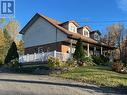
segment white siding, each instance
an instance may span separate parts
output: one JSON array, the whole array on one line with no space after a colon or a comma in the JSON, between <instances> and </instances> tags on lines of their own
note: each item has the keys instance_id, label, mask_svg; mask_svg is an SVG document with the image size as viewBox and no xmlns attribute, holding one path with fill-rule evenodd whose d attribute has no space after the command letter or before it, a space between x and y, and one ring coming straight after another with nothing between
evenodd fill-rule
<instances>
[{"instance_id":1,"label":"white siding","mask_svg":"<svg viewBox=\"0 0 127 95\"><path fill-rule=\"evenodd\" d=\"M91 37L89 35L89 31L85 28L83 28L83 33L84 31L83 35L87 37ZM88 35L85 35L85 33L86 31Z\"/></svg>"},{"instance_id":2,"label":"white siding","mask_svg":"<svg viewBox=\"0 0 127 95\"><path fill-rule=\"evenodd\" d=\"M69 31L77 33L77 28L73 23L69 23ZM71 27L75 28L73 29L75 30L71 30Z\"/></svg>"},{"instance_id":3,"label":"white siding","mask_svg":"<svg viewBox=\"0 0 127 95\"><path fill-rule=\"evenodd\" d=\"M45 20L41 18L39 18L26 32L24 35L23 39L24 39L25 44L25 48L34 46L47 44L49 43L53 43L57 41L57 42L62 41L67 38L66 34L65 34L59 30L55 28L55 27ZM56 35L57 33L57 37Z\"/></svg>"}]
</instances>

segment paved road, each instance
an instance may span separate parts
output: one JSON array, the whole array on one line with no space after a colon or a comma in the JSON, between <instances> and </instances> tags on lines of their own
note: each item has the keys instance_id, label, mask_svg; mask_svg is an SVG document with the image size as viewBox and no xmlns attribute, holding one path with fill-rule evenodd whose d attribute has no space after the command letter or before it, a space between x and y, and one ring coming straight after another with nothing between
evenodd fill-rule
<instances>
[{"instance_id":1,"label":"paved road","mask_svg":"<svg viewBox=\"0 0 127 95\"><path fill-rule=\"evenodd\" d=\"M94 85L85 84L85 83L76 82L71 80L67 80L59 78L52 77L43 75L34 75L18 74L14 74L0 73L0 95L125 95L123 94L119 94L114 91L115 92L110 92L110 90L105 88L101 88Z\"/></svg>"}]
</instances>

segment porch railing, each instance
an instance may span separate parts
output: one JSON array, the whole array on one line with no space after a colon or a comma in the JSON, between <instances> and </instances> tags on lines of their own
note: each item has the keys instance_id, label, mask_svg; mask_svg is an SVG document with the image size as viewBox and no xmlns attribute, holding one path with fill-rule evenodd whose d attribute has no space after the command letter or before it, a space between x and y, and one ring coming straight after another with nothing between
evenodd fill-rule
<instances>
[{"instance_id":1,"label":"porch railing","mask_svg":"<svg viewBox=\"0 0 127 95\"><path fill-rule=\"evenodd\" d=\"M49 56L52 56L58 58L62 61L67 61L71 56L71 54L67 53L58 52L56 51L51 51L53 52L38 53L31 54L23 55L19 57L19 62L22 63L36 62L43 62L47 61Z\"/></svg>"}]
</instances>

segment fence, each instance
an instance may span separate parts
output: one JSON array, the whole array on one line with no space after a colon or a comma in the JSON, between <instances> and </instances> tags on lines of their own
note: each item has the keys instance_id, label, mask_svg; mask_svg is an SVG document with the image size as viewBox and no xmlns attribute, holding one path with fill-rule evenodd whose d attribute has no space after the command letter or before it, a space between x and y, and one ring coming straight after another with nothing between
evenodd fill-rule
<instances>
[{"instance_id":1,"label":"fence","mask_svg":"<svg viewBox=\"0 0 127 95\"><path fill-rule=\"evenodd\" d=\"M65 53L54 51L53 52L39 53L30 54L24 55L19 57L19 62L22 63L36 62L42 62L47 61L49 56L52 56L58 58L62 61L67 61L71 56L71 54Z\"/></svg>"}]
</instances>

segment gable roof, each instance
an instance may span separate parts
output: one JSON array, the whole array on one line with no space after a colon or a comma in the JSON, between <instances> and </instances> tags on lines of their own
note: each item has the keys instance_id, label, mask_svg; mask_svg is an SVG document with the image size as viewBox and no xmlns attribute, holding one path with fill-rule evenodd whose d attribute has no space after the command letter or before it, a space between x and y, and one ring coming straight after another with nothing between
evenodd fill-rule
<instances>
[{"instance_id":1,"label":"gable roof","mask_svg":"<svg viewBox=\"0 0 127 95\"><path fill-rule=\"evenodd\" d=\"M101 35L101 32L98 30L97 30L90 32L90 34L99 33L97 34Z\"/></svg>"},{"instance_id":2,"label":"gable roof","mask_svg":"<svg viewBox=\"0 0 127 95\"><path fill-rule=\"evenodd\" d=\"M81 29L85 28L89 31L91 31L91 28L88 26L82 26L84 27L80 27L77 29Z\"/></svg>"},{"instance_id":3,"label":"gable roof","mask_svg":"<svg viewBox=\"0 0 127 95\"><path fill-rule=\"evenodd\" d=\"M59 25L62 24L61 22L48 17L40 14L38 13L36 14L32 17L32 18L20 32L20 34L25 34L25 33L30 26L31 28L31 26L38 18L42 18L49 22L49 23L55 27L60 30L68 36L68 38L78 39L82 39L83 42L84 40L84 42L96 45L106 47L110 47L104 44L99 43L96 41L88 37L86 37L80 34L71 32L64 28Z\"/></svg>"},{"instance_id":4,"label":"gable roof","mask_svg":"<svg viewBox=\"0 0 127 95\"><path fill-rule=\"evenodd\" d=\"M72 23L76 25L78 28L79 24L74 20L71 20L60 24L60 25L69 24L67 23Z\"/></svg>"}]
</instances>

